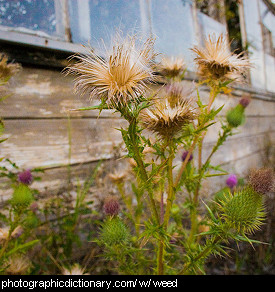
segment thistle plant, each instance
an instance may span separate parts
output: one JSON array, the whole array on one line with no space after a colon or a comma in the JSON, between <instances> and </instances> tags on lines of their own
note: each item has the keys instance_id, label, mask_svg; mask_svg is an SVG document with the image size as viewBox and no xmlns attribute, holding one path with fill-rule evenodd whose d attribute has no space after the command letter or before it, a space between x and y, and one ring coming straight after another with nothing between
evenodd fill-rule
<instances>
[{"instance_id":1,"label":"thistle plant","mask_svg":"<svg viewBox=\"0 0 275 292\"><path fill-rule=\"evenodd\" d=\"M127 151L126 157L131 161L135 179L130 179L122 173L117 173L110 176L121 195L124 206L120 206L117 198L109 197L104 204L105 217L99 232L99 244L103 245L106 259L116 262L116 273L157 274L175 274L204 273L204 263L209 255L227 253L222 243L231 240L253 242L248 236L260 227L264 218L264 194L272 189L274 177L269 171L262 170L252 175L246 186L232 193L228 187L223 194L224 199L208 204L202 204L201 197L203 181L212 177L228 174L220 166L211 164L211 159L221 146L245 120L245 109L251 100L244 98L226 114L226 119L222 120L219 135L209 155L203 160L203 140L210 126L218 122L217 115L222 111L223 106L216 109L213 105L216 98L220 93L228 93L230 83L242 79L250 64L245 57L230 52L222 34L217 40L211 36L205 43L205 47L194 47L195 59L201 80L195 89L186 88L181 81L184 77L184 61L176 58L170 60L163 58L160 64L156 64L152 37L139 45L137 38L129 36L114 43L113 49L102 59L93 50L84 55L76 56L76 63L68 66L68 73L76 74L75 88L77 92L86 93L100 101L99 105L83 108L78 110L98 110L107 109L120 113L121 117L128 122L127 127L119 129ZM203 84L209 88L209 98L206 104L202 102L198 89ZM157 82L156 73L162 76L166 83L156 92L149 85ZM126 181L130 182L132 193L125 186ZM181 158L181 164L177 166L177 153ZM265 179L254 179L260 177Z\"/></svg>"}]
</instances>

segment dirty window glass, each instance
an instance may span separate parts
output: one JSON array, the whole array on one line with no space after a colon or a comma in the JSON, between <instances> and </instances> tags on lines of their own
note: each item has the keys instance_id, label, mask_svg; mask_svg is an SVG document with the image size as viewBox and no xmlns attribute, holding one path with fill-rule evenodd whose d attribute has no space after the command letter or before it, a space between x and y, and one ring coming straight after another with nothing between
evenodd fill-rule
<instances>
[{"instance_id":1,"label":"dirty window glass","mask_svg":"<svg viewBox=\"0 0 275 292\"><path fill-rule=\"evenodd\" d=\"M28 32L34 31L39 35L39 31L43 36L43 34L54 35L56 34L56 24L55 5L55 1L53 0L0 0L0 25L13 28L16 28L17 31Z\"/></svg>"},{"instance_id":2,"label":"dirty window glass","mask_svg":"<svg viewBox=\"0 0 275 292\"><path fill-rule=\"evenodd\" d=\"M145 4L145 0L111 0L113 1L105 0L70 0L70 17L72 38L73 42L87 44L88 42L91 46L96 47L100 46L99 40L103 40L105 45L108 45L118 30L124 34L146 33L146 20L142 9Z\"/></svg>"},{"instance_id":3,"label":"dirty window glass","mask_svg":"<svg viewBox=\"0 0 275 292\"><path fill-rule=\"evenodd\" d=\"M191 53L190 49L196 41L195 38L195 33L193 25L192 10L192 2L188 1L176 0L171 1L163 0L152 0L151 2L152 28L153 34L156 35L156 49L163 54L169 56L173 55L189 59Z\"/></svg>"}]
</instances>

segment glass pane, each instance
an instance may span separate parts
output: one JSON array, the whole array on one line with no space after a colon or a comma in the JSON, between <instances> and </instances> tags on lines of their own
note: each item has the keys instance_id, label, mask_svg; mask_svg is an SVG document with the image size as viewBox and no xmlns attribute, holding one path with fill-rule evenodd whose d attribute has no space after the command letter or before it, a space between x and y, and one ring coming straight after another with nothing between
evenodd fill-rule
<instances>
[{"instance_id":1,"label":"glass pane","mask_svg":"<svg viewBox=\"0 0 275 292\"><path fill-rule=\"evenodd\" d=\"M141 34L145 32L146 26L143 21L144 17L141 12L142 4L146 2L142 0L96 0L70 0L70 15L72 39L75 42L85 44L89 43L93 47L98 47L102 38L107 47L110 41L117 31L121 31L124 35L136 33Z\"/></svg>"},{"instance_id":2,"label":"glass pane","mask_svg":"<svg viewBox=\"0 0 275 292\"><path fill-rule=\"evenodd\" d=\"M197 13L198 17L198 21L202 35L201 36L201 43L203 43L204 39L209 37L207 36L215 34L217 36L219 36L221 34L226 34L227 30L225 25L219 22L205 14L200 12Z\"/></svg>"},{"instance_id":3,"label":"glass pane","mask_svg":"<svg viewBox=\"0 0 275 292\"><path fill-rule=\"evenodd\" d=\"M23 31L28 32L28 30L35 31L40 31L51 35L55 34L56 30L55 2L54 0L21 0L19 1L15 0L0 0L0 25L17 28L19 30Z\"/></svg>"},{"instance_id":4,"label":"glass pane","mask_svg":"<svg viewBox=\"0 0 275 292\"><path fill-rule=\"evenodd\" d=\"M195 41L195 33L193 25L191 1L173 0L151 0L152 5L151 9L152 17L152 26L153 32L156 36L156 50L161 53L168 56L176 56L183 57L187 60L190 60L191 56L190 48L194 45ZM191 64L190 63L188 67L190 68Z\"/></svg>"}]
</instances>

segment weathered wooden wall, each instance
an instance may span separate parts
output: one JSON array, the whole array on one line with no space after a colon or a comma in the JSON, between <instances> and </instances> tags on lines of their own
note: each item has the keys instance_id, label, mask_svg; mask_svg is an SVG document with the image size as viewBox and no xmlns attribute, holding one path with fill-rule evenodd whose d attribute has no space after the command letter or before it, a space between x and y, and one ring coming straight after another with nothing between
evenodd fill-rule
<instances>
[{"instance_id":1,"label":"weathered wooden wall","mask_svg":"<svg viewBox=\"0 0 275 292\"><path fill-rule=\"evenodd\" d=\"M23 66L23 70L13 78L10 84L10 90L11 96L0 105L0 116L5 120L5 136L9 139L0 145L0 157L6 157L17 163L22 168L28 168L41 167L45 169L41 182L35 182L34 187L53 193L67 185L68 164L71 164L71 174L73 178L81 178L88 175L92 170L97 162L102 159L109 161L114 157L122 156L123 148L121 144L120 132L115 129L124 124L118 115L105 110L98 119L98 112L94 111L71 112L69 127L68 110L92 104L86 97L79 97L73 93L73 77L61 75L60 70L54 70ZM226 170L244 176L251 167L259 167L263 162L263 157L268 139L273 143L275 139L275 97L270 94L260 94L250 89L253 100L246 110L247 116L245 125L238 129L239 133L229 138L228 142L224 144L214 157L213 163L221 163ZM232 96L220 96L215 103L215 107L225 104L223 114L229 108L237 103L243 92L242 90L235 90ZM205 141L204 155L208 152L215 141L218 131L218 126L214 125L210 129ZM224 177L218 180L209 181L211 185L218 183L223 183ZM9 194L8 192L2 192L2 200L6 199ZM208 91L201 90L202 97L207 98ZM71 134L71 146L68 140Z\"/></svg>"}]
</instances>

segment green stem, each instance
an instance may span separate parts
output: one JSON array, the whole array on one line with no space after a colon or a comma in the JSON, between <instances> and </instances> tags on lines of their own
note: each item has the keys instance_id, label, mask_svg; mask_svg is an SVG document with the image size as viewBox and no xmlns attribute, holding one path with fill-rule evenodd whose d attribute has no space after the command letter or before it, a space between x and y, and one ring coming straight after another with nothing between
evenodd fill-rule
<instances>
[{"instance_id":1,"label":"green stem","mask_svg":"<svg viewBox=\"0 0 275 292\"><path fill-rule=\"evenodd\" d=\"M148 191L149 198L149 202L151 210L154 216L157 223L159 224L159 218L155 202L153 196L153 191L151 185L148 184L148 177L142 158L141 158L138 146L136 142L136 138L132 132L130 132L129 135L130 136L134 154L134 158L136 162L139 169L141 178L144 183L145 183L147 191ZM132 123L135 123L134 126L136 129L136 121L132 121Z\"/></svg>"},{"instance_id":2,"label":"green stem","mask_svg":"<svg viewBox=\"0 0 275 292\"><path fill-rule=\"evenodd\" d=\"M121 196L123 201L126 206L131 217L131 219L134 223L135 222L134 218L134 214L131 202L130 202L125 193L124 188L124 184L122 183L116 183L118 190Z\"/></svg>"},{"instance_id":3,"label":"green stem","mask_svg":"<svg viewBox=\"0 0 275 292\"><path fill-rule=\"evenodd\" d=\"M174 155L171 143L169 146L169 151L168 166L167 164L168 170L167 174L168 176L168 193L166 210L163 223L165 229L167 229L167 228L169 221L170 216L170 212L175 195L174 193L173 176L172 172L173 168L173 164L172 166Z\"/></svg>"},{"instance_id":4,"label":"green stem","mask_svg":"<svg viewBox=\"0 0 275 292\"><path fill-rule=\"evenodd\" d=\"M194 193L193 200L193 208L194 208L191 212L191 229L189 237L189 242L193 242L193 238L197 231L197 213L198 203L199 191L201 183L201 181L204 171L204 167L206 163L202 166L202 151L203 143L206 133L206 131L204 131L199 141L198 150L198 165L199 173L200 173L196 188ZM207 114L209 114L213 103L219 92L215 84L211 88L210 92L210 96L207 108ZM208 163L210 159L214 153L211 153L211 154L208 161L207 159L207 163Z\"/></svg>"},{"instance_id":5,"label":"green stem","mask_svg":"<svg viewBox=\"0 0 275 292\"><path fill-rule=\"evenodd\" d=\"M167 167L168 185L168 193L166 209L163 220L163 227L166 232L168 225L170 217L170 212L172 207L173 201L175 197L173 179L173 174L172 172L173 168L173 164L174 152L172 146L172 142L170 142L169 149L169 154ZM158 275L163 275L164 273L164 263L163 265L164 259L164 255L165 251L164 248L164 244L162 240L159 241L158 252L158 256L157 267Z\"/></svg>"},{"instance_id":6,"label":"green stem","mask_svg":"<svg viewBox=\"0 0 275 292\"><path fill-rule=\"evenodd\" d=\"M180 275L184 275L192 265L193 262L196 262L202 258L207 256L211 251L216 244L221 240L220 236L218 236L214 238L213 242L209 245L206 246L192 261L185 264L183 268L178 274Z\"/></svg>"},{"instance_id":7,"label":"green stem","mask_svg":"<svg viewBox=\"0 0 275 292\"><path fill-rule=\"evenodd\" d=\"M192 144L184 161L182 164L182 165L175 180L175 182L174 186L177 187L179 183L186 166L193 151L195 147L197 142L198 142L199 136L196 136L194 139Z\"/></svg>"}]
</instances>

